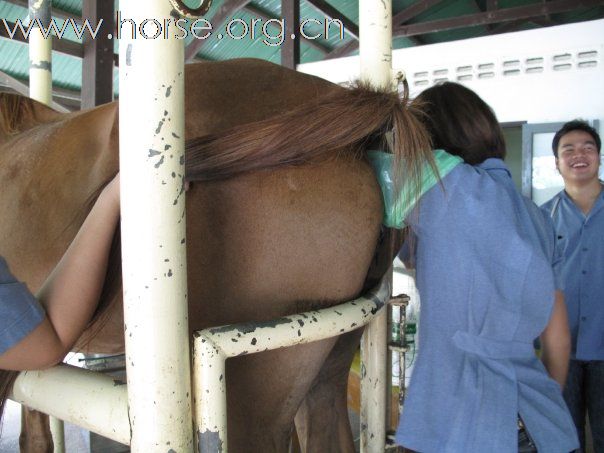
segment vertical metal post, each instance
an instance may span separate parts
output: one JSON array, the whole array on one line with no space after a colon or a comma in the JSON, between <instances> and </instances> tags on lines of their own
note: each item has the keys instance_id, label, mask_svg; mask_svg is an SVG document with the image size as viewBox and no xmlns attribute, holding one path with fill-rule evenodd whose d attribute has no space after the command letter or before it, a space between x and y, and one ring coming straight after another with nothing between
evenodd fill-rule
<instances>
[{"instance_id":1,"label":"vertical metal post","mask_svg":"<svg viewBox=\"0 0 604 453\"><path fill-rule=\"evenodd\" d=\"M61 420L53 416L49 416L50 429L52 437L54 449L53 452L56 453L65 453L65 435L64 424L63 420Z\"/></svg>"},{"instance_id":2,"label":"vertical metal post","mask_svg":"<svg viewBox=\"0 0 604 453\"><path fill-rule=\"evenodd\" d=\"M34 22L29 35L29 97L48 106L52 106L52 35L49 31L51 16L51 0L28 0L30 22ZM54 452L59 453L65 453L64 432L64 422L50 415L50 427L54 445ZM45 38L40 27L44 28L47 34Z\"/></svg>"},{"instance_id":3,"label":"vertical metal post","mask_svg":"<svg viewBox=\"0 0 604 453\"><path fill-rule=\"evenodd\" d=\"M226 366L225 362L228 357L223 352L212 340L197 331L194 343L194 364L193 377L195 396L194 405L197 445L197 453L228 452L227 423L226 374Z\"/></svg>"},{"instance_id":4,"label":"vertical metal post","mask_svg":"<svg viewBox=\"0 0 604 453\"><path fill-rule=\"evenodd\" d=\"M102 22L100 32L94 39L88 34L84 35L83 42L84 54L82 60L81 109L87 109L113 101L114 40L112 35L114 31L114 4L105 0L87 0L82 3L82 16L84 20L89 20L94 26Z\"/></svg>"},{"instance_id":5,"label":"vertical metal post","mask_svg":"<svg viewBox=\"0 0 604 453\"><path fill-rule=\"evenodd\" d=\"M116 24L120 41L120 155L122 210L122 240L126 353L129 407L132 432L131 448L133 452L143 453L172 451L193 452L190 369L186 279L184 169L184 41L175 39L173 9L168 0L152 0L142 3L137 0L121 0L121 22Z\"/></svg>"},{"instance_id":6,"label":"vertical metal post","mask_svg":"<svg viewBox=\"0 0 604 453\"><path fill-rule=\"evenodd\" d=\"M373 0L359 0L359 24L360 38L359 42L360 70L361 78L378 87L392 89L394 83L392 71L392 0L381 0L377 2Z\"/></svg>"},{"instance_id":7,"label":"vertical metal post","mask_svg":"<svg viewBox=\"0 0 604 453\"><path fill-rule=\"evenodd\" d=\"M51 106L52 100L52 81L51 64L52 34L49 32L46 39L42 33L40 26L48 30L51 18L51 0L29 0L29 13L30 19L33 23L29 37L29 58L30 62L29 73L30 98Z\"/></svg>"},{"instance_id":8,"label":"vertical metal post","mask_svg":"<svg viewBox=\"0 0 604 453\"><path fill-rule=\"evenodd\" d=\"M387 358L387 310L382 310L365 329L361 345L361 440L360 447L362 452L375 452L384 451L386 438L386 384L387 374L386 370ZM392 0L359 0L360 62L361 66L360 71L362 79L379 88L392 89L393 85L392 66Z\"/></svg>"},{"instance_id":9,"label":"vertical metal post","mask_svg":"<svg viewBox=\"0 0 604 453\"><path fill-rule=\"evenodd\" d=\"M299 28L300 20L300 0L281 0L281 10L283 19L285 22L285 39L283 43L280 47L281 51L281 65L290 69L295 69L300 63L300 32Z\"/></svg>"}]
</instances>

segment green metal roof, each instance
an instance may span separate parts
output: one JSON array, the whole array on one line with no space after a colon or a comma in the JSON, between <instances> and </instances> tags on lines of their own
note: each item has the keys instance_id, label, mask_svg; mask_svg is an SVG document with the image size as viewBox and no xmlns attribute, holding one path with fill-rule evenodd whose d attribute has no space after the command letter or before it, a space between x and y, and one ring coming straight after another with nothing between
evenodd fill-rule
<instances>
[{"instance_id":1,"label":"green metal roof","mask_svg":"<svg viewBox=\"0 0 604 453\"><path fill-rule=\"evenodd\" d=\"M464 39L492 34L604 18L604 1L582 1L554 0L546 2L539 0L393 0L393 17L404 11L407 17L403 24L393 24L395 35L393 42L393 49ZM262 41L277 42L262 35L261 26L268 18L281 18L281 0L253 0L245 7L229 15L234 21L233 34L242 34L241 21L248 25L260 18L256 39L251 39L248 34L242 39L219 39L214 32L197 54L195 58L209 60L224 60L241 57L256 57L280 64L280 47L268 45ZM27 84L28 74L28 54L26 45L8 37L3 23L0 19L0 71ZM351 48L343 55L353 55L359 52L354 37L347 32L342 40L335 31L330 28L331 36L327 40L323 35L313 41L302 40L300 46L300 63L306 63L329 58L331 52ZM300 0L300 18L322 21L335 11L358 27L358 0ZM82 66L81 57L53 51L53 83L56 88L78 92L81 86ZM14 24L18 20L25 21L28 15L27 0L0 0L0 18ZM62 26L65 17L81 17L82 0L53 0L53 16L58 26ZM498 14L509 8L515 8L519 11L523 7L537 7L546 12L503 17L506 21L490 20L487 16L488 12ZM212 19L220 7L227 7L233 0L215 0L207 16L215 29L224 30L224 25L215 24ZM69 27L63 39L75 45L76 53L81 41ZM321 25L309 22L304 30L309 34L323 34ZM276 36L279 28L271 28L271 36ZM115 11L119 10L119 1L115 0ZM114 39L114 51L117 52L118 42ZM113 85L117 88L117 69ZM189 37L187 44L194 40ZM196 3L188 0L188 4Z\"/></svg>"}]
</instances>

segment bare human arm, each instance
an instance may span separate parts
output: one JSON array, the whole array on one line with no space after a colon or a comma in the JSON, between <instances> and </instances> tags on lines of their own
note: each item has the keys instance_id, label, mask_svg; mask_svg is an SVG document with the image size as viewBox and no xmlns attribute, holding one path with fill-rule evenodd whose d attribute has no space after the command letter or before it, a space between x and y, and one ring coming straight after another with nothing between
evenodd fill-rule
<instances>
[{"instance_id":1,"label":"bare human arm","mask_svg":"<svg viewBox=\"0 0 604 453\"><path fill-rule=\"evenodd\" d=\"M46 317L31 333L18 343L0 355L0 369L21 370L46 368L60 362L69 351L83 332L91 318L98 303L106 273L110 247L119 219L120 206L118 174L104 189L69 247L36 296L46 309Z\"/></svg>"},{"instance_id":2,"label":"bare human arm","mask_svg":"<svg viewBox=\"0 0 604 453\"><path fill-rule=\"evenodd\" d=\"M542 347L542 361L550 376L563 388L567 377L571 348L571 342L566 307L564 301L564 297L563 292L556 290L554 305L550 319L547 326L540 336Z\"/></svg>"}]
</instances>

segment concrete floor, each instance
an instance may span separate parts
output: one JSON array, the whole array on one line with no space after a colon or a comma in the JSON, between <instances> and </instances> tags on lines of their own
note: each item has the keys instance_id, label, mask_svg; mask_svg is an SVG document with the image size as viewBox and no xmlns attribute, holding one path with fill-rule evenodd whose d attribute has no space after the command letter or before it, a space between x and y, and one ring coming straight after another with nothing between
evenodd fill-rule
<instances>
[{"instance_id":1,"label":"concrete floor","mask_svg":"<svg viewBox=\"0 0 604 453\"><path fill-rule=\"evenodd\" d=\"M4 416L4 421L0 438L0 453L19 453L19 440L21 413L21 407L19 404L9 400L7 406ZM67 453L86 453L90 452L90 443L89 432L73 425L65 422L65 444Z\"/></svg>"},{"instance_id":2,"label":"concrete floor","mask_svg":"<svg viewBox=\"0 0 604 453\"><path fill-rule=\"evenodd\" d=\"M125 453L129 452L129 447L109 440L68 423L65 423L65 437L66 453ZM19 448L18 441L20 429L20 405L8 400L1 433L0 438L0 453L19 453ZM349 411L349 414L355 442L356 451L359 452L359 440L360 440L358 415L354 411ZM586 453L595 453L589 440ZM587 437L590 438L590 432Z\"/></svg>"}]
</instances>

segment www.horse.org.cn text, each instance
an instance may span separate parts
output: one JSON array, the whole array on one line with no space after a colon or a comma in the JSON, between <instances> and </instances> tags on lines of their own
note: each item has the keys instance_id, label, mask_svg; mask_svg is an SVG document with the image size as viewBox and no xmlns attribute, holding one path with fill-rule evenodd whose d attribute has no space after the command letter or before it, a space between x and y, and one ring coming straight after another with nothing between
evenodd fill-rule
<instances>
[{"instance_id":1,"label":"www.horse.org.cn text","mask_svg":"<svg viewBox=\"0 0 604 453\"><path fill-rule=\"evenodd\" d=\"M248 19L232 18L217 31L209 20L202 18L192 21L184 19L166 18L161 19L148 18L137 23L134 19L122 18L120 11L117 11L115 21L116 26L115 33L107 33L107 39L122 38L165 39L171 38L182 39L192 38L202 40L215 36L217 40L226 39L240 40L247 39L253 40L260 39L265 45L273 47L279 46L288 38L293 39L297 36L308 40L338 38L344 40L344 26L340 20L328 18L319 19L311 18L301 20L296 28L290 30L286 26L286 21L282 18L273 18L269 19L255 18ZM70 17L64 21L52 18L47 25L41 23L39 19L31 21L23 21L19 19L12 23L3 18L2 23L10 39L14 39L19 32L24 39L28 39L33 28L38 28L46 39L54 34L61 40L70 28L79 40L87 35L96 40L102 34L103 18L92 24L88 18L80 22Z\"/></svg>"}]
</instances>

